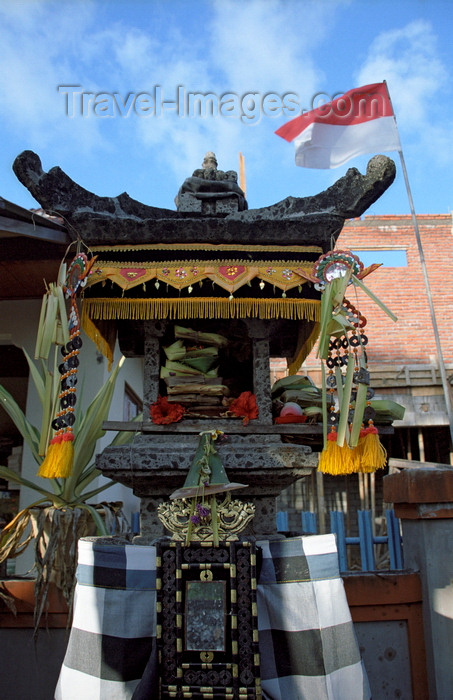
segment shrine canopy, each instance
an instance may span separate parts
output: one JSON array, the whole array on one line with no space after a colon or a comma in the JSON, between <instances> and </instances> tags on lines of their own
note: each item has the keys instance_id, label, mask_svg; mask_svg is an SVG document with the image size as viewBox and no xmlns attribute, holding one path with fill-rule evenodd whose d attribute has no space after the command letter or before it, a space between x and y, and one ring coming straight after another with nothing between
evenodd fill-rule
<instances>
[{"instance_id":1,"label":"shrine canopy","mask_svg":"<svg viewBox=\"0 0 453 700\"><path fill-rule=\"evenodd\" d=\"M82 300L82 326L103 354L112 362L118 323L125 321L211 319L277 319L294 324L295 341L290 362L300 364L315 343L320 315L320 292L309 278L314 265L321 255L332 249L346 219L359 216L390 186L395 176L395 164L384 155L370 159L365 176L353 167L330 188L314 196L291 197L262 209L249 209L235 171L220 171L214 153L207 153L200 168L184 181L175 199L176 211L149 206L134 201L125 193L113 198L98 196L82 188L57 167L45 173L36 154L26 150L16 158L13 168L17 176L41 205L65 218L71 236L85 245L89 256L95 257Z\"/></svg>"}]
</instances>

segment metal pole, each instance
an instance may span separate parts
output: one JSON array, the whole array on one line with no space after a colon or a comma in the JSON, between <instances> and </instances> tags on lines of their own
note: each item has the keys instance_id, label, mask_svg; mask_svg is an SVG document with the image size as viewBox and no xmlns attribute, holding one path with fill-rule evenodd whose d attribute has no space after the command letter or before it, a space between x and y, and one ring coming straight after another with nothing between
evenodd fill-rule
<instances>
[{"instance_id":1,"label":"metal pole","mask_svg":"<svg viewBox=\"0 0 453 700\"><path fill-rule=\"evenodd\" d=\"M423 248L417 220L411 191L406 166L401 145L398 150L400 158L411 214L420 259L429 306L432 325L436 344L439 366L450 429L451 444L453 447L453 417L450 390L450 385L447 379L445 365L443 357L436 317L433 302L429 281ZM395 127L398 134L398 139L400 142L397 124L390 95L386 81L384 81L392 110L392 114L395 122Z\"/></svg>"},{"instance_id":2,"label":"metal pole","mask_svg":"<svg viewBox=\"0 0 453 700\"><path fill-rule=\"evenodd\" d=\"M428 301L433 329L436 345L439 364L439 369L441 377L449 422L451 441L453 446L453 417L450 393L450 385L448 381L441 346L439 333L429 281L428 276L423 248L410 187L404 157L401 149L399 151L400 159L410 206L412 220L416 238L418 250L423 272L424 280Z\"/></svg>"}]
</instances>

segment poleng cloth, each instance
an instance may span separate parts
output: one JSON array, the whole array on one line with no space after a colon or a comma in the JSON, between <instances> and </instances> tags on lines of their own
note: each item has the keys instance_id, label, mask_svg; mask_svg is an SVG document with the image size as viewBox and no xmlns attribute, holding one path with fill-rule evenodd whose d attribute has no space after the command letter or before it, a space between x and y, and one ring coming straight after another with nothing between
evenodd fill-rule
<instances>
[{"instance_id":1,"label":"poleng cloth","mask_svg":"<svg viewBox=\"0 0 453 700\"><path fill-rule=\"evenodd\" d=\"M369 700L370 694L340 574L334 534L257 542L264 553L258 587L258 617L263 699L269 700ZM156 570L155 547L109 543L107 538L86 538L79 541L79 558L73 624L55 695L55 700L142 700L155 696L157 680L157 657L155 653L155 588Z\"/></svg>"}]
</instances>

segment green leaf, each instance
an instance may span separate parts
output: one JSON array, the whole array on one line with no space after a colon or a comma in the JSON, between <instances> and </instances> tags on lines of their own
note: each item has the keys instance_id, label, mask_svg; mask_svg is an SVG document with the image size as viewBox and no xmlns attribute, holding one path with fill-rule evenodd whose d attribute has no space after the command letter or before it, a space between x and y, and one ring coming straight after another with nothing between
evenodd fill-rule
<instances>
[{"instance_id":1,"label":"green leaf","mask_svg":"<svg viewBox=\"0 0 453 700\"><path fill-rule=\"evenodd\" d=\"M68 325L68 315L66 310L66 306L64 296L63 289L61 285L57 285L55 291L57 297L58 303L58 308L61 321L61 328L63 336L63 340L65 345L69 342L70 339Z\"/></svg>"},{"instance_id":2,"label":"green leaf","mask_svg":"<svg viewBox=\"0 0 453 700\"><path fill-rule=\"evenodd\" d=\"M10 393L0 384L0 403L13 421L15 425L28 445L34 457L39 465L42 461L39 455L39 444L40 436L39 432L28 420Z\"/></svg>"},{"instance_id":3,"label":"green leaf","mask_svg":"<svg viewBox=\"0 0 453 700\"><path fill-rule=\"evenodd\" d=\"M332 316L332 304L333 288L332 284L328 284L322 294L321 301L321 313L318 350L317 356L326 359L328 354L329 340L330 335L327 331L327 326Z\"/></svg>"},{"instance_id":4,"label":"green leaf","mask_svg":"<svg viewBox=\"0 0 453 700\"><path fill-rule=\"evenodd\" d=\"M32 379L41 402L43 405L45 398L45 383L46 379L45 374L40 372L36 365L30 357L24 348L21 348L26 358L30 371L30 375Z\"/></svg>"},{"instance_id":5,"label":"green leaf","mask_svg":"<svg viewBox=\"0 0 453 700\"><path fill-rule=\"evenodd\" d=\"M57 500L61 500L51 492L41 487L34 482L28 480L7 467L0 466L0 478L25 486L46 496L49 500L53 502L57 497Z\"/></svg>"},{"instance_id":6,"label":"green leaf","mask_svg":"<svg viewBox=\"0 0 453 700\"><path fill-rule=\"evenodd\" d=\"M123 445L128 444L132 441L136 434L141 431L141 423L143 419L143 413L139 413L138 415L133 418L130 422L137 423L137 428L135 432L125 430L117 432L115 436L110 443L110 446L119 446Z\"/></svg>"},{"instance_id":7,"label":"green leaf","mask_svg":"<svg viewBox=\"0 0 453 700\"><path fill-rule=\"evenodd\" d=\"M108 416L118 373L124 361L123 357L116 368L112 371L108 380L101 388L85 412L77 418L74 428L74 466L73 471L66 481L64 492L65 498L69 499L73 493L79 481L92 459L95 452L97 440L105 434L102 425Z\"/></svg>"},{"instance_id":8,"label":"green leaf","mask_svg":"<svg viewBox=\"0 0 453 700\"><path fill-rule=\"evenodd\" d=\"M107 481L109 482L103 484L97 488L91 491L83 493L80 497L83 497L83 501L86 501L92 498L96 495L104 491L112 486L117 484L118 483L112 480Z\"/></svg>"},{"instance_id":9,"label":"green leaf","mask_svg":"<svg viewBox=\"0 0 453 700\"><path fill-rule=\"evenodd\" d=\"M336 389L338 397L339 404L341 405L343 397L343 375L341 371L340 367L335 367Z\"/></svg>"},{"instance_id":10,"label":"green leaf","mask_svg":"<svg viewBox=\"0 0 453 700\"><path fill-rule=\"evenodd\" d=\"M403 420L405 412L405 407L392 400L376 399L371 399L370 404L376 411L375 423L384 422L390 423L394 420Z\"/></svg>"},{"instance_id":11,"label":"green leaf","mask_svg":"<svg viewBox=\"0 0 453 700\"><path fill-rule=\"evenodd\" d=\"M371 290L364 285L362 281L355 277L353 277L353 281L355 285L359 286L384 312L395 322L399 319L391 312L385 304L378 299Z\"/></svg>"},{"instance_id":12,"label":"green leaf","mask_svg":"<svg viewBox=\"0 0 453 700\"><path fill-rule=\"evenodd\" d=\"M348 267L346 274L340 277L336 278L332 281L333 290L333 294L332 303L336 306L343 304L344 297L346 290L351 278L352 274L352 269Z\"/></svg>"},{"instance_id":13,"label":"green leaf","mask_svg":"<svg viewBox=\"0 0 453 700\"><path fill-rule=\"evenodd\" d=\"M96 525L99 535L108 536L109 534L102 518L96 509L96 508L88 504L79 504L79 507L88 511L91 515Z\"/></svg>"},{"instance_id":14,"label":"green leaf","mask_svg":"<svg viewBox=\"0 0 453 700\"><path fill-rule=\"evenodd\" d=\"M47 301L46 315L44 320L41 345L38 351L39 357L46 359L48 358L52 343L55 336L56 316L58 309L58 302L56 297L51 293L49 293Z\"/></svg>"},{"instance_id":15,"label":"green leaf","mask_svg":"<svg viewBox=\"0 0 453 700\"><path fill-rule=\"evenodd\" d=\"M39 453L43 456L45 455L50 436L51 424L53 417L53 402L52 398L53 379L50 373L47 373L46 378L44 399L42 402L42 416L41 431L39 447Z\"/></svg>"},{"instance_id":16,"label":"green leaf","mask_svg":"<svg viewBox=\"0 0 453 700\"><path fill-rule=\"evenodd\" d=\"M77 504L109 488L114 482L106 483L86 494L82 493L100 474L92 462L98 438L105 434L102 424L108 417L117 376L125 358L122 359L88 407L86 411L79 416L74 427L74 436L75 466L70 478L46 480L46 483L54 488L54 492L40 486L36 483L28 480L5 467L0 467L0 478L4 478L25 486L43 495L52 505L61 506L67 503ZM60 377L56 369L58 362L58 348L56 348L54 363L54 371L50 372L43 361L41 371L25 352L31 375L43 405L43 419L41 432L31 424L13 397L4 387L0 385L0 403L8 414L28 445L38 465L43 461L39 453L39 443L47 429L50 433L50 424L55 413L60 389ZM132 440L136 433L122 430L112 439L112 445L125 445ZM134 418L139 432L142 419L141 414Z\"/></svg>"},{"instance_id":17,"label":"green leaf","mask_svg":"<svg viewBox=\"0 0 453 700\"><path fill-rule=\"evenodd\" d=\"M74 493L78 498L83 494L85 489L93 480L102 475L102 471L101 473L96 467L94 463L89 466L89 467L84 469L79 480L74 489Z\"/></svg>"},{"instance_id":18,"label":"green leaf","mask_svg":"<svg viewBox=\"0 0 453 700\"><path fill-rule=\"evenodd\" d=\"M348 358L348 362L343 392L342 401L340 405L340 417L337 432L337 443L339 446L343 446L345 439L348 422L349 407L353 380L355 362L354 361L354 354L349 353Z\"/></svg>"},{"instance_id":19,"label":"green leaf","mask_svg":"<svg viewBox=\"0 0 453 700\"><path fill-rule=\"evenodd\" d=\"M368 386L360 382L357 389L357 393L354 410L354 414L350 437L350 447L356 447L360 436L360 432L363 422L363 417L366 404L366 398Z\"/></svg>"},{"instance_id":20,"label":"green leaf","mask_svg":"<svg viewBox=\"0 0 453 700\"><path fill-rule=\"evenodd\" d=\"M40 313L40 316L38 324L38 329L35 348L35 359L40 358L40 353L44 328L46 314L48 294L46 292L43 296Z\"/></svg>"},{"instance_id":21,"label":"green leaf","mask_svg":"<svg viewBox=\"0 0 453 700\"><path fill-rule=\"evenodd\" d=\"M322 377L322 411L323 433L323 444L325 448L327 444L327 435L328 431L327 418L327 397L326 376L326 372L324 363L321 363Z\"/></svg>"},{"instance_id":22,"label":"green leaf","mask_svg":"<svg viewBox=\"0 0 453 700\"><path fill-rule=\"evenodd\" d=\"M102 428L104 421L107 420L114 392L115 382L121 365L117 365L106 382L102 387L85 412L79 418L79 422L74 431L75 435L74 448L75 452L74 459L76 465L83 464L84 467L88 465L94 453L97 440L106 433Z\"/></svg>"}]
</instances>

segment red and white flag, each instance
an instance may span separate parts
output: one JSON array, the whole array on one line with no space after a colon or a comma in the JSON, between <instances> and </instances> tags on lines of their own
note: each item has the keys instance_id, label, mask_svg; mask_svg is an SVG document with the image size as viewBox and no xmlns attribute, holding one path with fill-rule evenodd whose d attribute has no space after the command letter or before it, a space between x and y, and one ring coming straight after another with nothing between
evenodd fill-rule
<instances>
[{"instance_id":1,"label":"red and white flag","mask_svg":"<svg viewBox=\"0 0 453 700\"><path fill-rule=\"evenodd\" d=\"M386 84L382 82L350 90L340 97L313 110L305 113L284 124L275 133L289 142L293 141L296 149L295 157L296 165L309 168L329 169L337 167L354 157L366 153L401 150L400 142L396 123Z\"/></svg>"}]
</instances>

